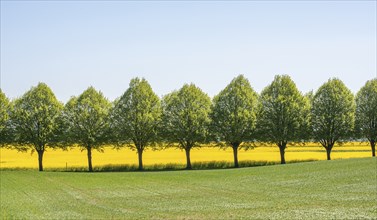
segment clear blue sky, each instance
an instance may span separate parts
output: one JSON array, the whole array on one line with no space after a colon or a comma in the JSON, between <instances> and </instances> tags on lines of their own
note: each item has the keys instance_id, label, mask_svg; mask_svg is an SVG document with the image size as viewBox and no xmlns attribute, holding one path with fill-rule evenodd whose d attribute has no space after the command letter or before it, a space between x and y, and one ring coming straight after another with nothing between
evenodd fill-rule
<instances>
[{"instance_id":1,"label":"clear blue sky","mask_svg":"<svg viewBox=\"0 0 377 220\"><path fill-rule=\"evenodd\" d=\"M1 1L1 89L11 98L19 97L26 91L39 82L45 82L52 88L59 100L65 102L73 95L78 95L90 85L100 90L111 100L120 96L128 87L130 79L137 76L146 78L159 96L180 88L185 83L193 82L212 97L227 85L237 74L244 74L250 81L254 89L259 92L272 81L275 74L289 74L302 92L315 90L331 77L338 77L355 93L369 80L376 76L376 1L293 1L289 2L273 1L262 2L252 1L227 2L223 1L169 1L157 2L145 1L141 2L131 1Z\"/></svg>"}]
</instances>

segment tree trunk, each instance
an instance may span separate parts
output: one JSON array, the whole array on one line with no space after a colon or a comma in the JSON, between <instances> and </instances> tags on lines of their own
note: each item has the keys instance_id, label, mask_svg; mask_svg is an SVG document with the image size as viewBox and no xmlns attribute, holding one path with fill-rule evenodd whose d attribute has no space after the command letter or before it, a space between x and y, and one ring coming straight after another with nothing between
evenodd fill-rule
<instances>
[{"instance_id":1,"label":"tree trunk","mask_svg":"<svg viewBox=\"0 0 377 220\"><path fill-rule=\"evenodd\" d=\"M92 150L90 146L88 147L87 148L87 152L88 162L89 172L93 172L92 163L92 154L91 150Z\"/></svg>"},{"instance_id":2,"label":"tree trunk","mask_svg":"<svg viewBox=\"0 0 377 220\"><path fill-rule=\"evenodd\" d=\"M142 158L143 150L142 149L138 149L137 151L138 155L138 161L139 165L138 170L141 170L139 171L143 170L143 165Z\"/></svg>"},{"instance_id":3,"label":"tree trunk","mask_svg":"<svg viewBox=\"0 0 377 220\"><path fill-rule=\"evenodd\" d=\"M192 168L190 158L190 152L191 148L185 148L186 156L187 164L186 169L191 170Z\"/></svg>"},{"instance_id":4,"label":"tree trunk","mask_svg":"<svg viewBox=\"0 0 377 220\"><path fill-rule=\"evenodd\" d=\"M238 158L238 150L239 144L233 144L232 146L233 150L234 160L234 167L237 168L239 167Z\"/></svg>"},{"instance_id":5,"label":"tree trunk","mask_svg":"<svg viewBox=\"0 0 377 220\"><path fill-rule=\"evenodd\" d=\"M279 147L281 159L281 164L286 164L285 157L285 145L280 145Z\"/></svg>"},{"instance_id":6,"label":"tree trunk","mask_svg":"<svg viewBox=\"0 0 377 220\"><path fill-rule=\"evenodd\" d=\"M37 150L38 154L38 161L39 167L39 171L43 171L43 158L44 150Z\"/></svg>"},{"instance_id":7,"label":"tree trunk","mask_svg":"<svg viewBox=\"0 0 377 220\"><path fill-rule=\"evenodd\" d=\"M375 149L376 141L375 140L371 140L370 143L372 151L372 157L375 157Z\"/></svg>"},{"instance_id":8,"label":"tree trunk","mask_svg":"<svg viewBox=\"0 0 377 220\"><path fill-rule=\"evenodd\" d=\"M327 160L331 160L331 155L330 157L332 147L331 149L331 147L327 147L326 150L327 156Z\"/></svg>"}]
</instances>

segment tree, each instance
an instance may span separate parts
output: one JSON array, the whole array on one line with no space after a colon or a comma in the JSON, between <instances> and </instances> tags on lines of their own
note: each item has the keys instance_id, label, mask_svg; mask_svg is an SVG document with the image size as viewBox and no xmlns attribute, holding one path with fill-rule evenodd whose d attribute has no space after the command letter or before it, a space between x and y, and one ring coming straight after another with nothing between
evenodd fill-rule
<instances>
[{"instance_id":1,"label":"tree","mask_svg":"<svg viewBox=\"0 0 377 220\"><path fill-rule=\"evenodd\" d=\"M139 170L143 169L142 155L145 149L156 141L158 137L157 132L159 123L161 119L161 106L159 97L154 93L148 82L144 79L135 78L131 80L129 87L116 103L112 113L111 120L112 128L116 136L116 141L119 144L129 144L128 146L132 149L136 149L137 151L139 163Z\"/></svg>"},{"instance_id":2,"label":"tree","mask_svg":"<svg viewBox=\"0 0 377 220\"><path fill-rule=\"evenodd\" d=\"M352 135L352 131L354 127L354 119L355 107L353 93L345 86L341 80L333 78L335 79L330 79L318 89L312 100L311 113L311 121L313 136L314 140L319 142L326 150L327 154L327 160L331 160L331 151L335 143L338 141L340 142L347 139Z\"/></svg>"},{"instance_id":3,"label":"tree","mask_svg":"<svg viewBox=\"0 0 377 220\"><path fill-rule=\"evenodd\" d=\"M58 101L50 88L45 83L40 83L35 87L33 87L20 98L15 100L13 109L12 109L10 117L10 125L13 131L13 138L12 142L20 147L29 147L38 152L39 171L43 171L43 155L47 147L52 147L56 146L57 142L56 136L58 127L56 122L61 112L63 105Z\"/></svg>"},{"instance_id":4,"label":"tree","mask_svg":"<svg viewBox=\"0 0 377 220\"><path fill-rule=\"evenodd\" d=\"M87 89L80 96L71 98L66 104L63 111L62 122L64 129L62 138L65 144L73 146L77 144L81 147L87 150L88 166L89 173L93 171L92 162L92 150L95 149L101 151L103 150L103 145L109 142L110 135L109 134L109 112L111 108L111 103L105 98L101 92L96 91L92 86Z\"/></svg>"},{"instance_id":5,"label":"tree","mask_svg":"<svg viewBox=\"0 0 377 220\"><path fill-rule=\"evenodd\" d=\"M288 75L279 75L274 77L274 81L262 91L259 101L259 110L257 122L259 140L266 142L273 143L279 147L281 159L281 164L285 164L285 150L288 143L296 141L302 141L307 135L309 108L309 102L307 98L303 96L299 90L297 89L295 84Z\"/></svg>"},{"instance_id":6,"label":"tree","mask_svg":"<svg viewBox=\"0 0 377 220\"><path fill-rule=\"evenodd\" d=\"M5 94L3 93L1 89L0 90L0 145L5 144L7 143L8 137L8 126L10 105L9 101Z\"/></svg>"},{"instance_id":7,"label":"tree","mask_svg":"<svg viewBox=\"0 0 377 220\"><path fill-rule=\"evenodd\" d=\"M205 142L208 136L209 114L211 105L211 101L207 94L193 84L187 85L186 83L179 91L175 91L163 97L162 106L163 111L162 116L162 121L161 132L164 138L164 140L170 143L178 143L178 148L185 150L187 163L186 169L191 169L190 152L193 147L199 147L201 142Z\"/></svg>"},{"instance_id":8,"label":"tree","mask_svg":"<svg viewBox=\"0 0 377 220\"><path fill-rule=\"evenodd\" d=\"M356 96L356 114L355 125L357 131L362 137L366 137L370 143L372 151L372 156L375 157L375 147L377 139L377 79L373 79L366 82L366 83L359 91Z\"/></svg>"},{"instance_id":9,"label":"tree","mask_svg":"<svg viewBox=\"0 0 377 220\"><path fill-rule=\"evenodd\" d=\"M242 75L240 75L232 80L230 84L216 96L214 97L212 105L211 118L211 132L215 137L216 141L224 141L227 145L232 147L234 156L234 166L239 168L238 159L238 149L243 142L252 140L256 124L257 95L252 88L248 80Z\"/></svg>"}]
</instances>

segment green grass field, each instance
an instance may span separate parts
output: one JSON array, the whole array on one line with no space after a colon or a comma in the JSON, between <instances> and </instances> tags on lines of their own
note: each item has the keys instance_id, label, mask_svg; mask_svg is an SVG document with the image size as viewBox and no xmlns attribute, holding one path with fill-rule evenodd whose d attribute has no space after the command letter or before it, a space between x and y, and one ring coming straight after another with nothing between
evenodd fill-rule
<instances>
[{"instance_id":1,"label":"green grass field","mask_svg":"<svg viewBox=\"0 0 377 220\"><path fill-rule=\"evenodd\" d=\"M327 161L321 161L236 169L179 171L139 172L97 172L93 173L79 172L39 172L27 170L23 171L0 171L1 183L1 218L30 219L173 219L316 219L337 219L341 218L354 219L377 219L377 158L364 158Z\"/></svg>"}]
</instances>

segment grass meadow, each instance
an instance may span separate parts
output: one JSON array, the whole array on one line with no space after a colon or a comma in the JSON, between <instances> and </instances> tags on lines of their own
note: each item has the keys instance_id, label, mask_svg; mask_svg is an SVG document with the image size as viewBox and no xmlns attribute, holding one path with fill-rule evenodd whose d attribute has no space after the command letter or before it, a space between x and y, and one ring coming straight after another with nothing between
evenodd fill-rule
<instances>
[{"instance_id":1,"label":"grass meadow","mask_svg":"<svg viewBox=\"0 0 377 220\"><path fill-rule=\"evenodd\" d=\"M65 169L66 167L70 170L74 169L83 170L87 168L87 160L86 151L82 151L78 148L74 148L67 151L59 149L49 149L45 152L43 162L44 168L49 169ZM123 148L118 150L106 146L104 152L93 151L93 165L98 171L99 167L124 166L136 167L137 161L137 153L127 148ZM163 164L178 167L184 167L186 162L185 153L179 149L172 148L164 150L156 151L148 149L143 154L143 164L150 168L157 167ZM191 161L193 162L194 168L200 166L200 164L211 162L232 166L233 158L232 148L222 149L214 147L195 148L191 152ZM15 150L0 148L0 165L1 169L25 168L30 169L37 169L38 166L36 153L32 154L29 152L19 152ZM271 145L258 147L250 150L240 150L239 155L240 165L244 164L248 164L252 161L257 164L276 163L280 163L280 156L278 147ZM286 150L286 158L287 162L301 161L326 160L326 153L324 148L317 144L312 143L304 146L289 146ZM371 150L368 143L361 143L356 142L334 147L331 155L333 159L358 158L367 157L371 157Z\"/></svg>"},{"instance_id":2,"label":"grass meadow","mask_svg":"<svg viewBox=\"0 0 377 220\"><path fill-rule=\"evenodd\" d=\"M0 171L1 183L0 187L1 219L7 219L240 219L244 218L249 219L377 219L377 213L377 162L376 158L369 157L328 161L319 161L281 165L234 169L143 172L39 172L32 170L22 170L16 171L4 170Z\"/></svg>"}]
</instances>

